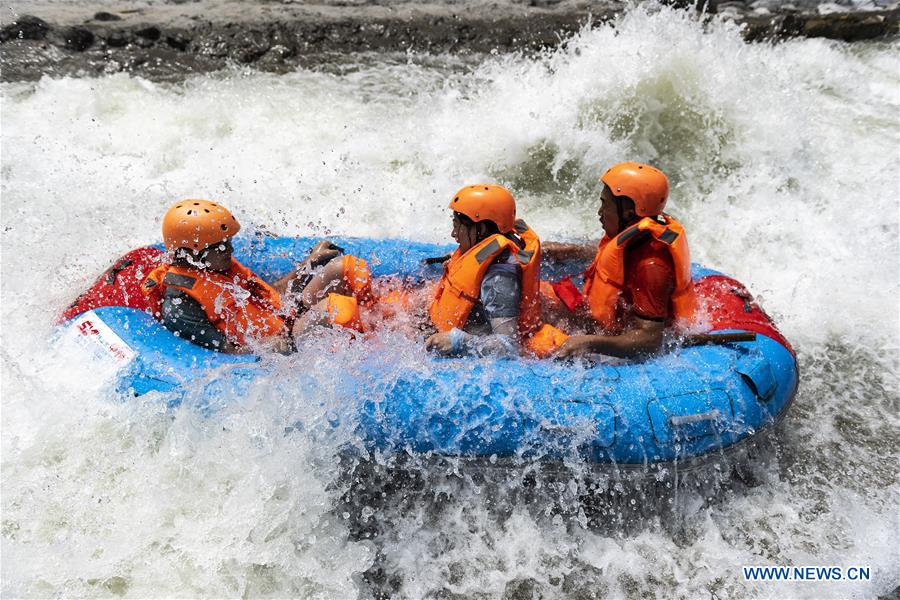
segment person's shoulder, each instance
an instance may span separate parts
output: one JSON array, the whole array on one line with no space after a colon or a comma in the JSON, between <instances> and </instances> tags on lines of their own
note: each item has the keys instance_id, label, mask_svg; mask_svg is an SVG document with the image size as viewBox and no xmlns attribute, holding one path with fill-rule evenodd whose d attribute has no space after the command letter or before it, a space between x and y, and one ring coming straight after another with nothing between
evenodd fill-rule
<instances>
[{"instance_id":1,"label":"person's shoulder","mask_svg":"<svg viewBox=\"0 0 900 600\"><path fill-rule=\"evenodd\" d=\"M517 294L521 284L521 270L517 263L495 261L487 270L481 283L481 287L482 295L494 296L498 294L501 295Z\"/></svg>"},{"instance_id":2,"label":"person's shoulder","mask_svg":"<svg viewBox=\"0 0 900 600\"><path fill-rule=\"evenodd\" d=\"M674 264L670 253L666 245L655 240L651 240L636 248L632 259L636 269L666 270L670 271L674 271Z\"/></svg>"},{"instance_id":3,"label":"person's shoulder","mask_svg":"<svg viewBox=\"0 0 900 600\"><path fill-rule=\"evenodd\" d=\"M510 255L505 260L501 257L496 260L490 265L485 273L485 279L497 277L505 277L518 279L520 275L521 270L515 258Z\"/></svg>"}]
</instances>

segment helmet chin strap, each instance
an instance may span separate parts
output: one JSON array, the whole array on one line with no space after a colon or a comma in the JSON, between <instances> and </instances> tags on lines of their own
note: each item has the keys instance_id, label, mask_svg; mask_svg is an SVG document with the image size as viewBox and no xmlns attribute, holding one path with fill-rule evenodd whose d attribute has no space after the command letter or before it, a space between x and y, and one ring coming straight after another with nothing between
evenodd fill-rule
<instances>
[{"instance_id":1,"label":"helmet chin strap","mask_svg":"<svg viewBox=\"0 0 900 600\"><path fill-rule=\"evenodd\" d=\"M617 235L635 223L641 220L640 216L635 214L635 218L631 220L626 222L624 215L623 205L621 201L617 201L615 202L619 224Z\"/></svg>"},{"instance_id":2,"label":"helmet chin strap","mask_svg":"<svg viewBox=\"0 0 900 600\"><path fill-rule=\"evenodd\" d=\"M615 202L617 213L619 226L616 235L623 232L626 229L634 223L632 222L627 222L624 216L624 212L621 200Z\"/></svg>"},{"instance_id":3,"label":"helmet chin strap","mask_svg":"<svg viewBox=\"0 0 900 600\"><path fill-rule=\"evenodd\" d=\"M476 243L479 243L484 240L487 236L486 229L485 225L481 222L476 222Z\"/></svg>"},{"instance_id":4,"label":"helmet chin strap","mask_svg":"<svg viewBox=\"0 0 900 600\"><path fill-rule=\"evenodd\" d=\"M185 261L192 266L199 269L204 269L208 267L207 263L203 261L204 253L202 252L194 256L191 252L185 252L184 257Z\"/></svg>"}]
</instances>

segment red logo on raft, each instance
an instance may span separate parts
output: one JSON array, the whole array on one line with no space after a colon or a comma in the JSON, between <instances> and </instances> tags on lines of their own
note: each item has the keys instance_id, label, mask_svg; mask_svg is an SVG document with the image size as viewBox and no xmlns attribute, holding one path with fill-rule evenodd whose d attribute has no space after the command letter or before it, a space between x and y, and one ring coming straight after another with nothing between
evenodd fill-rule
<instances>
[{"instance_id":1,"label":"red logo on raft","mask_svg":"<svg viewBox=\"0 0 900 600\"><path fill-rule=\"evenodd\" d=\"M99 336L100 332L96 329L90 320L86 320L79 325L79 329L82 335L86 336L90 335L94 335Z\"/></svg>"},{"instance_id":2,"label":"red logo on raft","mask_svg":"<svg viewBox=\"0 0 900 600\"><path fill-rule=\"evenodd\" d=\"M79 332L84 336L97 336L97 338L110 354L120 361L126 361L129 357L124 351L124 350L103 340L103 337L100 332L91 321L86 319L78 325Z\"/></svg>"}]
</instances>

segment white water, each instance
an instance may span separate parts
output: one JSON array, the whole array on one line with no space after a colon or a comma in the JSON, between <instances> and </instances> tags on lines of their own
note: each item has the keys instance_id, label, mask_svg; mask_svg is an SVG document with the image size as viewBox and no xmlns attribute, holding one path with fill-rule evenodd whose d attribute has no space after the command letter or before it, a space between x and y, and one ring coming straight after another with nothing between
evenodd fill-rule
<instances>
[{"instance_id":1,"label":"white water","mask_svg":"<svg viewBox=\"0 0 900 600\"><path fill-rule=\"evenodd\" d=\"M635 12L617 25L581 34L566 48L544 58L498 57L475 59L367 56L327 68L281 76L236 71L165 86L123 76L2 85L2 592L9 596L267 596L349 597L373 593L361 574L378 564L400 596L529 597L532 592L549 596L708 597L874 597L900 585L897 466L898 426L898 194L900 190L900 73L896 43L850 45L801 39L776 46L746 45L731 26L717 24L707 31L678 12ZM622 527L587 527L577 518L552 517L550 492L497 516L490 494L463 479L452 482L453 497L441 505L388 503L370 509L383 531L374 541L351 532L342 505L337 445L353 440L349 429L316 428L333 413L325 377L319 394L284 396L294 364L282 364L284 380L261 381L250 398L210 420L185 409L167 412L156 397L121 405L108 389L92 390L90 373L72 374L46 358L53 319L116 255L157 238L161 213L177 197L212 197L229 206L242 220L285 232L446 240L450 229L445 204L455 189L474 180L498 180L513 188L526 219L546 239L596 237L597 178L604 167L624 158L652 161L671 174L674 185L670 209L688 225L695 259L746 281L799 350L802 389L780 433L780 451L757 484L708 500L687 494L676 507ZM864 583L745 583L741 565L870 565L873 579ZM307 431L283 432L296 420L314 424Z\"/></svg>"}]
</instances>

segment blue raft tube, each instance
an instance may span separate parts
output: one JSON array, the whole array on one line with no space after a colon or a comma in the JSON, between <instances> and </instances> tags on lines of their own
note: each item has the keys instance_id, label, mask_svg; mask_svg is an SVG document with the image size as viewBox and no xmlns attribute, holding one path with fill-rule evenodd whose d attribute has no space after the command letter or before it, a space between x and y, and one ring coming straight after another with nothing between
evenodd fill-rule
<instances>
[{"instance_id":1,"label":"blue raft tube","mask_svg":"<svg viewBox=\"0 0 900 600\"><path fill-rule=\"evenodd\" d=\"M724 452L769 430L785 415L798 387L798 368L793 350L741 283L717 272L694 265L693 278L714 332L753 332L754 341L675 348L670 352L639 361L574 365L552 360L518 359L456 359L429 357L430 367L406 374L388 373L380 360L363 361L337 383L341 397L352 398L353 415L348 415L367 450L398 454L411 453L479 459L557 458L644 468L670 462L685 464ZM163 257L160 245L135 249L117 260L61 317L62 335L74 339L96 360L109 364L120 396L128 398L158 391L170 406L181 404L187 387L212 400L226 391L239 396L267 367L256 355L228 355L205 349L172 335L150 313L138 286ZM447 254L450 247L409 241L341 238L333 240L348 252L370 259L373 277L393 276L419 282L440 277L441 265L424 265L424 258ZM316 239L257 235L235 240L235 257L269 282L285 274L307 255ZM584 265L546 265L543 278L554 278Z\"/></svg>"}]
</instances>

